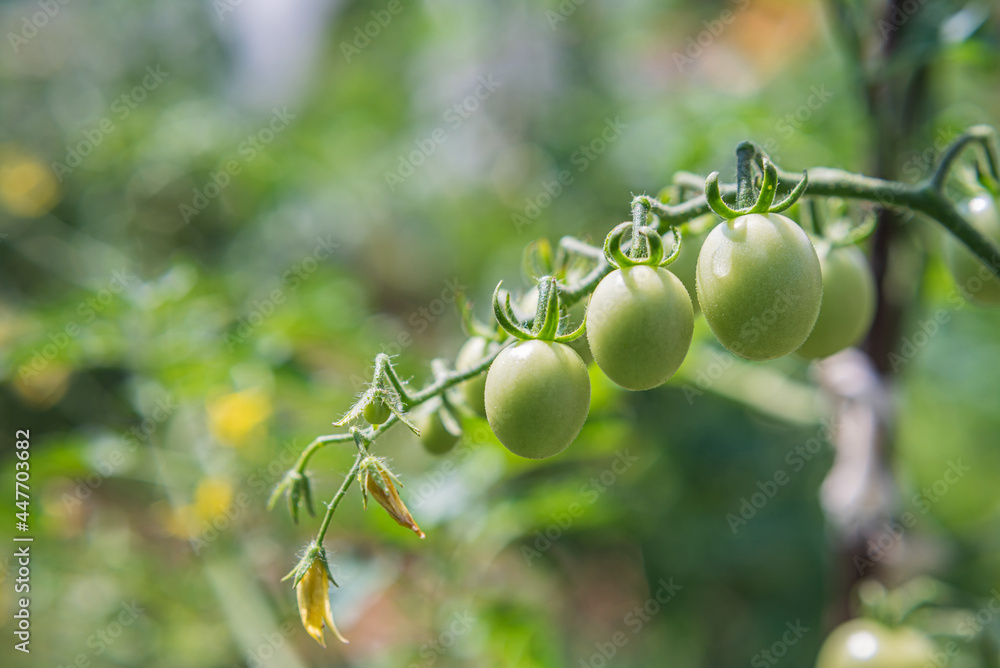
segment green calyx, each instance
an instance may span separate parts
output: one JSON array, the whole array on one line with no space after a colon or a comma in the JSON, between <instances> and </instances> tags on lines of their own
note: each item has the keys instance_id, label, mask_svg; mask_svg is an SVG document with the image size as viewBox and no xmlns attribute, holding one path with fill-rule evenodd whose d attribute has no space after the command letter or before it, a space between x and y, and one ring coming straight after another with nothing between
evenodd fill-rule
<instances>
[{"instance_id":1,"label":"green calyx","mask_svg":"<svg viewBox=\"0 0 1000 668\"><path fill-rule=\"evenodd\" d=\"M634 223L626 221L615 227L608 235L605 240L604 249L605 258L609 264L618 269L641 265L646 265L654 267L662 267L670 264L675 260L681 249L681 234L675 230L673 247L671 253L665 256L665 250L662 238L656 230L648 226L638 226ZM621 247L625 236L632 229L632 245L628 253Z\"/></svg>"},{"instance_id":2,"label":"green calyx","mask_svg":"<svg viewBox=\"0 0 1000 668\"><path fill-rule=\"evenodd\" d=\"M752 199L752 203L734 209L723 200L720 189L718 172L711 173L706 179L705 196L709 207L721 218L729 220L748 214L759 214L778 213L791 207L804 193L808 184L808 173L804 171L801 179L786 197L775 204L778 180L777 168L764 156L761 167L763 175L755 199L751 193L755 188L752 177L747 177L742 173L738 175L738 189L737 202L742 204ZM750 168L741 159L741 172Z\"/></svg>"},{"instance_id":3,"label":"green calyx","mask_svg":"<svg viewBox=\"0 0 1000 668\"><path fill-rule=\"evenodd\" d=\"M403 423L419 436L419 431L413 424L407 415L410 398L402 381L396 373L389 356L381 352L376 358L372 381L369 386L360 396L348 412L339 420L333 423L336 426L343 426L360 417L364 418L371 424L384 424L394 418ZM387 411L389 415L382 415Z\"/></svg>"},{"instance_id":4,"label":"green calyx","mask_svg":"<svg viewBox=\"0 0 1000 668\"><path fill-rule=\"evenodd\" d=\"M524 324L520 323L511 306L509 293L505 293L503 301L501 301L501 291L502 281L496 287L493 297L494 314L500 326L513 337L520 340L536 340L566 343L580 337L584 333L585 324L583 323L575 330L567 333L562 331L562 312L557 281L553 276L545 276L538 279L538 299L536 313L531 323L530 329Z\"/></svg>"},{"instance_id":5,"label":"green calyx","mask_svg":"<svg viewBox=\"0 0 1000 668\"><path fill-rule=\"evenodd\" d=\"M813 197L807 197L800 201L803 227L815 241L822 240L833 248L847 247L861 243L874 232L877 221L877 215L874 209L856 205L849 205L847 201L837 198L820 199Z\"/></svg>"},{"instance_id":6,"label":"green calyx","mask_svg":"<svg viewBox=\"0 0 1000 668\"><path fill-rule=\"evenodd\" d=\"M285 475L273 491L268 501L267 508L271 509L275 506L281 494L285 494L289 511L294 523L298 524L300 515L299 511L301 500L305 502L305 506L310 516L315 516L315 512L310 483L308 476L292 468Z\"/></svg>"}]
</instances>

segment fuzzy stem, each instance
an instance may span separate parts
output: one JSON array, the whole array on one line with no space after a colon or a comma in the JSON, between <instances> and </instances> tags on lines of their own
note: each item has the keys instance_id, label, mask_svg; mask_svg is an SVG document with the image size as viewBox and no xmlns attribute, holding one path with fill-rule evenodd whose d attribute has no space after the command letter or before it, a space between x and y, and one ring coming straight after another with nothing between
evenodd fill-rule
<instances>
[{"instance_id":1,"label":"fuzzy stem","mask_svg":"<svg viewBox=\"0 0 1000 668\"><path fill-rule=\"evenodd\" d=\"M346 475L342 484L338 491L327 506L327 510L325 514L316 536L315 541L316 545L322 545L326 533L332 520L333 515L340 502L357 476L361 463L365 456L365 453L359 452L352 467Z\"/></svg>"},{"instance_id":2,"label":"fuzzy stem","mask_svg":"<svg viewBox=\"0 0 1000 668\"><path fill-rule=\"evenodd\" d=\"M744 141L739 144L736 150L737 158L737 188L736 209L746 209L754 205L757 195L754 188L754 161L757 154L756 145L748 141Z\"/></svg>"}]
</instances>

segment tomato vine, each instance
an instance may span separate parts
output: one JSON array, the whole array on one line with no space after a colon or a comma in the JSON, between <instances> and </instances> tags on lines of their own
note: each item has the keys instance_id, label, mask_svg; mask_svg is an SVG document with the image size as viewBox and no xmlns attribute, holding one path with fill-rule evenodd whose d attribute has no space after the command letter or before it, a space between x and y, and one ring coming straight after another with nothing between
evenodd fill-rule
<instances>
[{"instance_id":1,"label":"tomato vine","mask_svg":"<svg viewBox=\"0 0 1000 668\"><path fill-rule=\"evenodd\" d=\"M335 512L356 478L369 468L367 490L400 524L416 526L396 492L392 474L381 459L373 458L368 449L379 437L400 421L419 434L408 416L413 409L439 397L447 409L447 391L488 371L495 360L519 340L559 347L582 333L565 331L559 314L593 293L600 283L620 266L668 264L676 254L681 241L680 225L714 212L727 219L750 214L772 215L790 207L801 197L861 200L887 207L906 209L934 220L965 245L995 275L1000 277L1000 250L966 220L944 190L956 161L968 149L975 149L974 164L979 183L996 197L1000 192L995 129L975 125L954 141L945 151L931 174L918 184L908 184L825 167L810 168L799 175L776 167L761 148L748 140L737 147L737 183L720 184L717 171L706 178L684 172L677 173L668 192L696 194L675 204L645 194L634 197L631 204L632 221L615 227L603 249L569 236L560 240L560 251L593 263L589 271L577 280L560 282L550 276L540 281L536 315L519 323L510 306L510 296L497 287L494 297L494 310L499 326L491 328L475 322L466 303L462 315L471 336L481 336L498 343L481 347L487 353L477 360L463 360L459 370L449 370L443 361L435 360L435 379L421 389L411 389L398 375L389 356L377 355L371 385L336 425L345 425L365 416L381 423L350 427L349 432L318 436L308 444L274 490L267 504L272 508L284 494L292 517L298 523L301 502L313 514L308 468L311 458L319 449L334 443L354 443L358 452L340 487L328 503L317 533L293 573L297 588L318 559L325 565L323 543ZM675 251L665 260L659 234L673 233ZM628 255L620 248L627 227L633 235ZM735 201L735 210L725 200L726 196ZM849 239L854 243L865 229Z\"/></svg>"}]
</instances>

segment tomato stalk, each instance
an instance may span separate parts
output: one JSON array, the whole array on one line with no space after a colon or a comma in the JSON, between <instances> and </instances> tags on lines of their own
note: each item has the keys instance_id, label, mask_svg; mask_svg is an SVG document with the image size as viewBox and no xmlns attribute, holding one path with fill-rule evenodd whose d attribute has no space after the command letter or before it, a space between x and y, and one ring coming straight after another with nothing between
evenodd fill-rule
<instances>
[{"instance_id":1,"label":"tomato stalk","mask_svg":"<svg viewBox=\"0 0 1000 668\"><path fill-rule=\"evenodd\" d=\"M643 257L647 252L647 245L645 236L640 232L647 224L647 218L649 209L646 203L642 201L633 200L632 207L632 241L629 253L630 257L637 260Z\"/></svg>"},{"instance_id":2,"label":"tomato stalk","mask_svg":"<svg viewBox=\"0 0 1000 668\"><path fill-rule=\"evenodd\" d=\"M743 141L736 148L737 162L736 186L737 190L736 201L737 208L747 208L752 206L757 198L757 193L754 186L754 160L757 153L756 145L748 141Z\"/></svg>"}]
</instances>

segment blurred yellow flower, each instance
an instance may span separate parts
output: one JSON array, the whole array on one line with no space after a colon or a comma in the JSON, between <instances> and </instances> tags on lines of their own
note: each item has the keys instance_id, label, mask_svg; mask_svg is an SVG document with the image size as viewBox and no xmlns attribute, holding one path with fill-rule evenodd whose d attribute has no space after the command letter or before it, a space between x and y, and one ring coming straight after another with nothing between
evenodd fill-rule
<instances>
[{"instance_id":1,"label":"blurred yellow flower","mask_svg":"<svg viewBox=\"0 0 1000 668\"><path fill-rule=\"evenodd\" d=\"M43 367L39 372L24 366L19 374L14 378L13 385L14 389L24 402L38 409L46 409L56 404L65 394L69 386L71 371L69 367L53 362Z\"/></svg>"},{"instance_id":2,"label":"blurred yellow flower","mask_svg":"<svg viewBox=\"0 0 1000 668\"><path fill-rule=\"evenodd\" d=\"M340 633L334 624L328 592L330 578L325 559L317 554L303 576L296 585L296 595L302 624L307 631L321 646L325 647L323 628L324 622L339 640L344 643L349 643Z\"/></svg>"},{"instance_id":3,"label":"blurred yellow flower","mask_svg":"<svg viewBox=\"0 0 1000 668\"><path fill-rule=\"evenodd\" d=\"M5 148L0 150L0 203L11 213L19 217L35 218L49 211L59 200L59 188L53 173L45 164L33 157L22 153L15 149Z\"/></svg>"},{"instance_id":4,"label":"blurred yellow flower","mask_svg":"<svg viewBox=\"0 0 1000 668\"><path fill-rule=\"evenodd\" d=\"M179 538L188 539L197 534L199 525L194 505L190 504L174 507L164 504L157 509L161 517L161 522L170 534Z\"/></svg>"},{"instance_id":5,"label":"blurred yellow flower","mask_svg":"<svg viewBox=\"0 0 1000 668\"><path fill-rule=\"evenodd\" d=\"M206 477L199 483L194 492L192 503L159 509L164 525L171 534L179 538L190 539L203 534L212 526L213 521L227 514L232 503L234 492L232 485L224 479L216 477Z\"/></svg>"},{"instance_id":6,"label":"blurred yellow flower","mask_svg":"<svg viewBox=\"0 0 1000 668\"><path fill-rule=\"evenodd\" d=\"M214 477L207 477L201 481L195 491L194 498L194 510L200 520L210 522L217 517L226 513L233 499L233 487L229 482L223 479Z\"/></svg>"},{"instance_id":7,"label":"blurred yellow flower","mask_svg":"<svg viewBox=\"0 0 1000 668\"><path fill-rule=\"evenodd\" d=\"M272 406L269 397L257 388L224 395L207 401L209 428L213 436L222 442L234 446L240 446L249 441L256 429L271 416Z\"/></svg>"}]
</instances>

